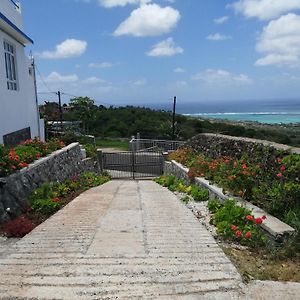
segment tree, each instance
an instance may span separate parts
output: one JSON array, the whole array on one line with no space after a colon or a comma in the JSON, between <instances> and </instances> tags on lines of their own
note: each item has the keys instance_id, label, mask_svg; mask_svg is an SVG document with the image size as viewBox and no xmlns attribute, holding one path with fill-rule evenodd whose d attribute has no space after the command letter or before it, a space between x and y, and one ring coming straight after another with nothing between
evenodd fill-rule
<instances>
[{"instance_id":1,"label":"tree","mask_svg":"<svg viewBox=\"0 0 300 300\"><path fill-rule=\"evenodd\" d=\"M74 114L77 119L82 122L83 126L83 129L84 133L88 134L91 124L95 121L96 117L97 107L95 104L94 100L93 100L88 97L78 97L70 99L70 104L74 109Z\"/></svg>"}]
</instances>

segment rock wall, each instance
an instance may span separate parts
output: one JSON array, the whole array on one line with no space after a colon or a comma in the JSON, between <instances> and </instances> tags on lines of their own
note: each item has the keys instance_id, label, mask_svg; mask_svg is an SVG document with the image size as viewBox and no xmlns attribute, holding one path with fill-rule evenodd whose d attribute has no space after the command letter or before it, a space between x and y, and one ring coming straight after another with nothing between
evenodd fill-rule
<instances>
[{"instance_id":1,"label":"rock wall","mask_svg":"<svg viewBox=\"0 0 300 300\"><path fill-rule=\"evenodd\" d=\"M195 151L200 152L209 157L216 158L222 156L231 156L240 159L244 153L255 163L261 164L267 168L272 168L276 159L276 157L286 155L291 153L300 154L300 148L291 147L286 145L274 143L267 141L248 138L236 137L218 134L199 134L185 143L184 146L192 147Z\"/></svg>"},{"instance_id":2,"label":"rock wall","mask_svg":"<svg viewBox=\"0 0 300 300\"><path fill-rule=\"evenodd\" d=\"M11 175L4 178L0 178L0 224L19 215L23 211L26 206L26 200L33 190L39 187L46 182L60 182L87 171L94 172L98 172L98 164L92 159L83 157L79 143L74 143L54 152L46 157L42 158L23 169Z\"/></svg>"}]
</instances>

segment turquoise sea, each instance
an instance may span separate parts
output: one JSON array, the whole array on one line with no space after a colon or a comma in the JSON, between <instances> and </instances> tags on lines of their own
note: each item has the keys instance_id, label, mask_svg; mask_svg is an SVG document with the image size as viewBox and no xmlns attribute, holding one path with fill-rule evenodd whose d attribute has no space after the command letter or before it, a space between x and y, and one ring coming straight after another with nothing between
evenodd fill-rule
<instances>
[{"instance_id":1,"label":"turquoise sea","mask_svg":"<svg viewBox=\"0 0 300 300\"><path fill-rule=\"evenodd\" d=\"M231 112L225 113L206 113L184 114L189 116L198 117L212 119L219 119L235 121L251 121L269 124L283 124L296 123L300 123L300 111L298 112L257 112L229 113Z\"/></svg>"}]
</instances>

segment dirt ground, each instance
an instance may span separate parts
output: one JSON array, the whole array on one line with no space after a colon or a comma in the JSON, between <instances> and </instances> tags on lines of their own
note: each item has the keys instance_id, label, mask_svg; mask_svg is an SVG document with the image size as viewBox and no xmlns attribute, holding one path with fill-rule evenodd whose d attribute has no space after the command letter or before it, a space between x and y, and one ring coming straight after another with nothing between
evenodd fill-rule
<instances>
[{"instance_id":1,"label":"dirt ground","mask_svg":"<svg viewBox=\"0 0 300 300\"><path fill-rule=\"evenodd\" d=\"M300 258L298 257L290 259L288 258L273 258L269 255L262 252L251 251L247 249L238 249L231 245L221 245L222 249L231 260L237 268L245 281L248 282L251 280L261 280L284 281L300 282Z\"/></svg>"}]
</instances>

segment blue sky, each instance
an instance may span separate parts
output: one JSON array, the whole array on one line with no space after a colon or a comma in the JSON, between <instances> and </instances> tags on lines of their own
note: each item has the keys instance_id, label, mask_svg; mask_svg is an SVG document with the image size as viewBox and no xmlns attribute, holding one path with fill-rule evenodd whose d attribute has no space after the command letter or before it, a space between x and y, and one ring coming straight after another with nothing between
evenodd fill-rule
<instances>
[{"instance_id":1,"label":"blue sky","mask_svg":"<svg viewBox=\"0 0 300 300\"><path fill-rule=\"evenodd\" d=\"M133 104L143 105L147 104L169 102L175 94L181 102L216 103L222 104L232 100L241 103L251 100L258 103L263 99L299 99L300 69L300 0L234 0L230 1L210 0L58 0L45 1L22 0L25 32L36 42L26 50L32 50L36 59L38 71L38 88L40 93L40 101L56 99L55 95L43 93L60 90L66 94L92 97L98 104L105 103L122 105ZM64 102L70 98L64 94Z\"/></svg>"}]
</instances>

